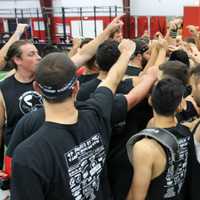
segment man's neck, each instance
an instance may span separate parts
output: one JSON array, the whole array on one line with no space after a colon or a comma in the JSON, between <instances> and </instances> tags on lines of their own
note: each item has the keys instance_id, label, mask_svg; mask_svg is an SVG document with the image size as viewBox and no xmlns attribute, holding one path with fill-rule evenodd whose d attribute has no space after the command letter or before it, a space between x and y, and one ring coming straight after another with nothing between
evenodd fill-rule
<instances>
[{"instance_id":1,"label":"man's neck","mask_svg":"<svg viewBox=\"0 0 200 200\"><path fill-rule=\"evenodd\" d=\"M100 80L104 80L107 76L107 73L109 72L104 71L100 71L98 77L96 77Z\"/></svg>"},{"instance_id":2,"label":"man's neck","mask_svg":"<svg viewBox=\"0 0 200 200\"><path fill-rule=\"evenodd\" d=\"M172 116L168 117L155 114L154 117L154 127L161 128L165 128L176 127L177 123L176 117L174 116Z\"/></svg>"},{"instance_id":3,"label":"man's neck","mask_svg":"<svg viewBox=\"0 0 200 200\"><path fill-rule=\"evenodd\" d=\"M23 71L19 71L17 70L14 76L15 76L16 80L17 80L22 83L28 83L34 80L35 79L35 75L32 73Z\"/></svg>"},{"instance_id":4,"label":"man's neck","mask_svg":"<svg viewBox=\"0 0 200 200\"><path fill-rule=\"evenodd\" d=\"M61 124L73 124L77 122L78 120L78 111L75 106L72 98L69 99L61 103L57 103L51 104L53 103L49 103L45 100L44 102L45 114L45 121L58 123Z\"/></svg>"}]
</instances>

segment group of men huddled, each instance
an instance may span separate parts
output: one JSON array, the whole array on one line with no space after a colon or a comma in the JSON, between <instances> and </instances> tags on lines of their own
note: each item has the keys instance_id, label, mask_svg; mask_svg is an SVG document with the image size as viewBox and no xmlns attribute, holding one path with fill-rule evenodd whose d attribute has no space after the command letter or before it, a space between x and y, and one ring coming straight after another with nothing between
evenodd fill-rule
<instances>
[{"instance_id":1,"label":"group of men huddled","mask_svg":"<svg viewBox=\"0 0 200 200\"><path fill-rule=\"evenodd\" d=\"M141 38L133 40L124 39L121 31L123 24L119 16L110 23L101 34L94 39L88 38L82 41L75 39L71 50L68 54L54 47L48 46L46 50L48 54L41 58L36 47L29 41L19 39L27 25L19 24L16 31L8 42L0 51L0 64L10 71L0 83L0 144L1 149L5 148L4 163L4 171L0 171L0 177L2 182L9 178L10 182L9 187L12 200L96 200L200 200L200 194L199 190L200 176L200 34L195 26L189 26L192 37L184 41L178 35L181 20L177 19L171 22L165 37L160 33L156 33L155 38L151 41L146 31Z\"/></svg>"}]
</instances>

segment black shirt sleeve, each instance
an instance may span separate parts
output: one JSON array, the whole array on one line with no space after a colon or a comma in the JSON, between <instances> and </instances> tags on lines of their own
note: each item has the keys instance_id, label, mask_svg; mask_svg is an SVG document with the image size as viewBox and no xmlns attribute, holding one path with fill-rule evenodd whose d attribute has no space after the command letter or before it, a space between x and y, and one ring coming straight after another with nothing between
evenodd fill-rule
<instances>
[{"instance_id":1,"label":"black shirt sleeve","mask_svg":"<svg viewBox=\"0 0 200 200\"><path fill-rule=\"evenodd\" d=\"M131 79L126 79L122 81L121 81L117 89L116 93L119 93L126 94L134 87L133 84L133 80Z\"/></svg>"},{"instance_id":2,"label":"black shirt sleeve","mask_svg":"<svg viewBox=\"0 0 200 200\"><path fill-rule=\"evenodd\" d=\"M14 151L18 144L20 144L24 139L25 141L24 131L25 127L24 127L26 123L27 126L27 121L25 115L17 124L14 130L9 144L8 147L6 154L7 155L11 157L12 157Z\"/></svg>"},{"instance_id":3,"label":"black shirt sleeve","mask_svg":"<svg viewBox=\"0 0 200 200\"><path fill-rule=\"evenodd\" d=\"M102 81L98 79L94 79L92 80L87 82L81 85L79 92L78 90L77 99L79 101L84 101L90 98L90 95L93 94L96 89L101 82Z\"/></svg>"},{"instance_id":4,"label":"black shirt sleeve","mask_svg":"<svg viewBox=\"0 0 200 200\"><path fill-rule=\"evenodd\" d=\"M13 154L16 147L22 142L29 137L41 127L44 121L45 116L44 115L44 110L42 107L40 110L34 111L23 116L17 124L13 132L6 154L7 155L11 157L12 157Z\"/></svg>"},{"instance_id":5,"label":"black shirt sleeve","mask_svg":"<svg viewBox=\"0 0 200 200\"><path fill-rule=\"evenodd\" d=\"M114 125L118 123L122 122L126 120L127 112L128 112L127 107L128 109L127 101L124 95L120 94L116 94L114 98L113 106L111 116L111 121L112 125Z\"/></svg>"},{"instance_id":6,"label":"black shirt sleeve","mask_svg":"<svg viewBox=\"0 0 200 200\"><path fill-rule=\"evenodd\" d=\"M112 91L108 88L104 87L101 87L97 88L91 97L91 98L86 101L86 103L95 108L96 111L105 119L109 121L110 122L111 117L111 113L113 105L113 95Z\"/></svg>"}]
</instances>

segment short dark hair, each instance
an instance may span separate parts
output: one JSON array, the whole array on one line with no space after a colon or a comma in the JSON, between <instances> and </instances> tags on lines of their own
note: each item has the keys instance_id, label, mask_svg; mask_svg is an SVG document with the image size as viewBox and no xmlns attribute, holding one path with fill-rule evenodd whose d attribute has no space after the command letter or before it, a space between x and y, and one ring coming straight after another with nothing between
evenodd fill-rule
<instances>
[{"instance_id":1,"label":"short dark hair","mask_svg":"<svg viewBox=\"0 0 200 200\"><path fill-rule=\"evenodd\" d=\"M172 77L177 79L181 81L183 85L187 85L188 84L189 76L189 69L187 65L179 61L166 61L166 62L160 65L159 68L163 73L163 76L166 77Z\"/></svg>"},{"instance_id":2,"label":"short dark hair","mask_svg":"<svg viewBox=\"0 0 200 200\"><path fill-rule=\"evenodd\" d=\"M134 52L131 56L130 60L132 60L139 54L143 55L145 52L149 50L149 46L148 45L145 41L145 40L141 38L136 38L138 39L132 40L135 42L136 46L136 48Z\"/></svg>"},{"instance_id":3,"label":"short dark hair","mask_svg":"<svg viewBox=\"0 0 200 200\"><path fill-rule=\"evenodd\" d=\"M6 67L10 69L14 68L17 69L17 65L16 64L13 60L14 57L18 57L20 58L22 53L21 46L28 44L33 44L29 41L25 40L20 40L15 42L9 47L9 48L5 57L6 65Z\"/></svg>"},{"instance_id":4,"label":"short dark hair","mask_svg":"<svg viewBox=\"0 0 200 200\"><path fill-rule=\"evenodd\" d=\"M173 51L170 56L169 59L169 60L173 61L177 61L176 60L181 62L185 64L189 67L190 65L189 57L187 53L183 50L180 49L180 50Z\"/></svg>"},{"instance_id":5,"label":"short dark hair","mask_svg":"<svg viewBox=\"0 0 200 200\"><path fill-rule=\"evenodd\" d=\"M136 48L134 54L134 55L141 54L145 53L148 49L149 51L149 46L148 45L143 39L139 38L138 38L134 40L136 44Z\"/></svg>"},{"instance_id":6,"label":"short dark hair","mask_svg":"<svg viewBox=\"0 0 200 200\"><path fill-rule=\"evenodd\" d=\"M174 78L168 78L166 79L160 80L154 87L152 91L151 98L152 105L155 112L160 115L165 116L172 116L174 115L176 110L182 99L183 95L183 86L180 81Z\"/></svg>"},{"instance_id":7,"label":"short dark hair","mask_svg":"<svg viewBox=\"0 0 200 200\"><path fill-rule=\"evenodd\" d=\"M111 67L115 64L118 59L120 55L120 52L118 48L119 43L113 40L109 39L102 43L98 48L96 54L96 61L101 70L105 71L109 71Z\"/></svg>"},{"instance_id":8,"label":"short dark hair","mask_svg":"<svg viewBox=\"0 0 200 200\"><path fill-rule=\"evenodd\" d=\"M70 83L70 87L72 85L75 80L74 77L75 77L76 67L72 61L70 59L65 53L51 53L42 59L38 65L36 72L35 80L40 86L41 91L44 98L48 101L52 103L55 102L60 102L64 101L67 97L71 96L72 92L71 87L66 89ZM56 91L55 93L52 91Z\"/></svg>"}]
</instances>

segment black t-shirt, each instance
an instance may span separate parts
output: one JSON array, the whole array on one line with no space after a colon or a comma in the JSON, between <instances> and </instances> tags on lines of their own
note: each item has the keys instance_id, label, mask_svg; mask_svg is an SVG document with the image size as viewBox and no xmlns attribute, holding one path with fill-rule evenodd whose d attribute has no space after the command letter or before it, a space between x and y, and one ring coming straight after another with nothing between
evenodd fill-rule
<instances>
[{"instance_id":1,"label":"black t-shirt","mask_svg":"<svg viewBox=\"0 0 200 200\"><path fill-rule=\"evenodd\" d=\"M11 199L18 200L18 199L23 200L32 199L36 200L46 199L50 200L71 199L109 199L109 188L106 179L106 173L104 165L109 143L111 131L110 122L113 98L112 92L106 88L102 87L97 89L94 96L85 103L85 107L78 108L78 122L71 125L66 125L50 122L45 122L41 128L33 135L18 146L15 151L12 164L13 168L12 174L11 193ZM26 187L28 183L30 187Z\"/></svg>"},{"instance_id":2,"label":"black t-shirt","mask_svg":"<svg viewBox=\"0 0 200 200\"><path fill-rule=\"evenodd\" d=\"M138 76L140 74L141 70L140 68L129 65L128 65L126 73L126 75L131 76Z\"/></svg>"},{"instance_id":3,"label":"black t-shirt","mask_svg":"<svg viewBox=\"0 0 200 200\"><path fill-rule=\"evenodd\" d=\"M15 149L17 146L19 144L29 137L41 127L45 119L44 110L45 109L41 108L36 111L29 112L20 119L15 128L6 153L9 157L12 157ZM125 120L127 113L127 102L126 98L122 95L118 94L114 96L113 109L112 107L111 122L112 126L124 120ZM84 102L79 102L79 101L75 103L75 107L79 108L83 106L84 108L85 104Z\"/></svg>"},{"instance_id":4,"label":"black t-shirt","mask_svg":"<svg viewBox=\"0 0 200 200\"><path fill-rule=\"evenodd\" d=\"M130 183L131 182L132 168L128 160L128 158L126 152L125 145L129 137L128 133L125 129L125 123L121 123L113 127L112 132L112 134L108 156L107 160L108 174L110 185L112 189L113 196L119 199L123 196L124 198L128 191L129 182ZM86 100L99 84L100 84L101 80L97 79L93 79L93 80L81 85L77 98L79 100ZM125 94L129 92L133 87L133 83L132 79L127 79L125 80L120 82L120 83L117 89L117 93L121 93ZM114 111L116 112L116 116L121 114L117 109L113 109L113 113ZM133 120L135 119L130 119Z\"/></svg>"},{"instance_id":5,"label":"black t-shirt","mask_svg":"<svg viewBox=\"0 0 200 200\"><path fill-rule=\"evenodd\" d=\"M81 86L77 96L77 100L82 101L87 100L90 96L95 90L101 82L101 80L97 78L95 78L81 85ZM120 82L120 83L117 89L116 93L120 93L125 94L129 92L133 87L133 83L132 79L127 79L125 80Z\"/></svg>"},{"instance_id":6,"label":"black t-shirt","mask_svg":"<svg viewBox=\"0 0 200 200\"><path fill-rule=\"evenodd\" d=\"M0 83L0 88L4 99L6 112L6 117L7 117L5 129L5 143L7 146L10 140L11 136L16 124L19 120L24 114L34 110L36 110L41 107L42 103L42 97L36 93L33 89L32 82L28 83L22 83L16 80L14 76L14 75L10 77L9 77L1 82Z\"/></svg>"},{"instance_id":7,"label":"black t-shirt","mask_svg":"<svg viewBox=\"0 0 200 200\"><path fill-rule=\"evenodd\" d=\"M44 110L45 109L41 108L40 109L30 112L26 114L20 119L15 128L13 132L12 137L8 146L8 148L6 154L10 157L12 157L14 151L17 145L19 144L29 137L41 127L44 122L45 118Z\"/></svg>"},{"instance_id":8,"label":"black t-shirt","mask_svg":"<svg viewBox=\"0 0 200 200\"><path fill-rule=\"evenodd\" d=\"M94 74L87 74L79 76L78 79L80 83L81 86L82 84L91 80L97 77L99 75L96 73Z\"/></svg>"}]
</instances>

